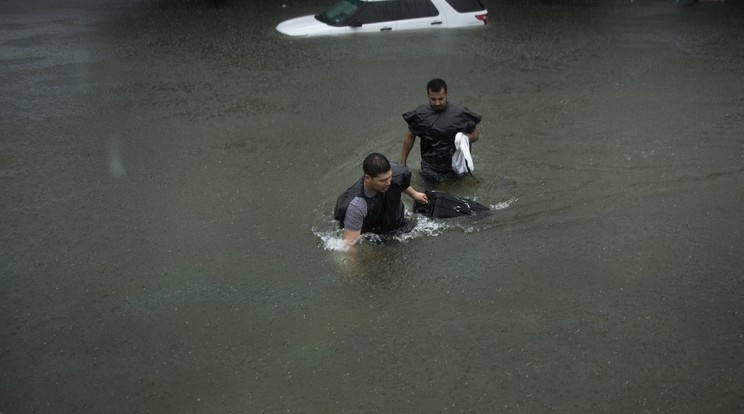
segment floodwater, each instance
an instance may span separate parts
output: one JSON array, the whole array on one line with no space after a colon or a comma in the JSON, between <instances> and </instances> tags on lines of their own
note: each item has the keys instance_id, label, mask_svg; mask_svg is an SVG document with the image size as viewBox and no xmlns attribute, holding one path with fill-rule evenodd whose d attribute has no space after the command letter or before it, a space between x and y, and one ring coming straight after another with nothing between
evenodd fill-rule
<instances>
[{"instance_id":1,"label":"floodwater","mask_svg":"<svg viewBox=\"0 0 744 414\"><path fill-rule=\"evenodd\" d=\"M273 31L279 20L322 10L323 1L60 0L0 3L0 413L433 413L744 412L744 192L744 13L720 1L682 8L670 2L615 2L607 5L491 4L488 28L311 39L290 39ZM411 235L384 245L363 244L353 257L340 249L340 234L330 218L335 197L359 176L362 157L375 150L398 160L404 124L400 114L425 101L425 83L434 76L449 82L449 98L483 115L482 139L473 147L476 177L442 188L493 207L492 216L476 221L421 220ZM418 146L409 165L418 169Z\"/></svg>"}]
</instances>

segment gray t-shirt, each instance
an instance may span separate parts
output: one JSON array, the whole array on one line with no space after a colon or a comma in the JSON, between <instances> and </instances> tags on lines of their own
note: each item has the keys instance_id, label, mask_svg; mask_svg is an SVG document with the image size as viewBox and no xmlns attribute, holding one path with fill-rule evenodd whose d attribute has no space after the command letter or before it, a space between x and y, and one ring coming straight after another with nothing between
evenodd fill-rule
<instances>
[{"instance_id":1,"label":"gray t-shirt","mask_svg":"<svg viewBox=\"0 0 744 414\"><path fill-rule=\"evenodd\" d=\"M364 220L367 215L367 202L361 197L357 196L352 199L347 208L344 220L344 228L354 231L361 231ZM365 188L364 192L367 197L371 198L375 196L375 193L370 193Z\"/></svg>"}]
</instances>

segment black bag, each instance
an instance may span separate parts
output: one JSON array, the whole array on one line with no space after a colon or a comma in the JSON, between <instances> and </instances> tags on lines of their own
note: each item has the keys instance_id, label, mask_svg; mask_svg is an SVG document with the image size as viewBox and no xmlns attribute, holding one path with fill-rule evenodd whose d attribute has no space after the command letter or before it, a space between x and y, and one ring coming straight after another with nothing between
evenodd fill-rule
<instances>
[{"instance_id":1,"label":"black bag","mask_svg":"<svg viewBox=\"0 0 744 414\"><path fill-rule=\"evenodd\" d=\"M429 203L425 205L414 201L413 210L415 212L433 218L448 218L464 216L474 216L483 217L490 214L490 209L483 205L472 200L436 191L426 191L426 193Z\"/></svg>"}]
</instances>

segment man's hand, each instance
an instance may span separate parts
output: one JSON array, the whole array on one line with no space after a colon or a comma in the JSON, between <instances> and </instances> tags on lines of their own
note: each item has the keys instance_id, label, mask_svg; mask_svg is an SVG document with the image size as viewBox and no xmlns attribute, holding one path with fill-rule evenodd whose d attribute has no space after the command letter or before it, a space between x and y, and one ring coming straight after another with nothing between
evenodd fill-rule
<instances>
[{"instance_id":1,"label":"man's hand","mask_svg":"<svg viewBox=\"0 0 744 414\"><path fill-rule=\"evenodd\" d=\"M428 204L428 198L425 193L419 192L415 190L412 186L410 186L403 192L414 200L420 202L418 203Z\"/></svg>"},{"instance_id":2,"label":"man's hand","mask_svg":"<svg viewBox=\"0 0 744 414\"><path fill-rule=\"evenodd\" d=\"M428 204L428 198L425 193L421 192L415 192L412 196L413 200L422 204Z\"/></svg>"},{"instance_id":3,"label":"man's hand","mask_svg":"<svg viewBox=\"0 0 744 414\"><path fill-rule=\"evenodd\" d=\"M473 129L473 130L465 132L468 137L469 141L471 144L477 141L479 137L480 133L478 129L477 128Z\"/></svg>"}]
</instances>

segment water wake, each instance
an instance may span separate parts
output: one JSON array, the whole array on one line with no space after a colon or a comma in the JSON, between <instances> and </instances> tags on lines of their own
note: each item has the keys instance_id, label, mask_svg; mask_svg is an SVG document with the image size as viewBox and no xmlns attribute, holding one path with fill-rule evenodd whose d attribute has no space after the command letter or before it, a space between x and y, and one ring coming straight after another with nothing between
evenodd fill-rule
<instances>
[{"instance_id":1,"label":"water wake","mask_svg":"<svg viewBox=\"0 0 744 414\"><path fill-rule=\"evenodd\" d=\"M474 220L470 217L446 219L435 219L407 211L406 218L415 224L412 231L385 238L369 233L362 235L358 243L363 244L376 245L387 242L404 242L421 237L435 237L450 229L458 229L466 233L473 233L490 228L491 220L487 218ZM338 223L329 216L324 215L321 223L315 225L312 229L313 234L320 239L320 247L327 251L344 252L349 250L343 239L343 230L338 227ZM512 198L504 201L489 205L490 210L503 210L509 208L517 202L518 198Z\"/></svg>"},{"instance_id":2,"label":"water wake","mask_svg":"<svg viewBox=\"0 0 744 414\"><path fill-rule=\"evenodd\" d=\"M361 238L358 243L365 244L380 244L387 241L400 242L406 242L414 238L438 236L447 229L456 228L460 228L466 232L472 231L471 226L459 221L448 221L432 219L419 215L408 215L407 218L415 223L414 227L411 232L398 234L388 238L383 238L378 235L370 233L364 234ZM321 241L321 246L328 251L347 251L348 249L343 239L343 231L337 228L332 230L325 228L314 227L312 231Z\"/></svg>"}]
</instances>

